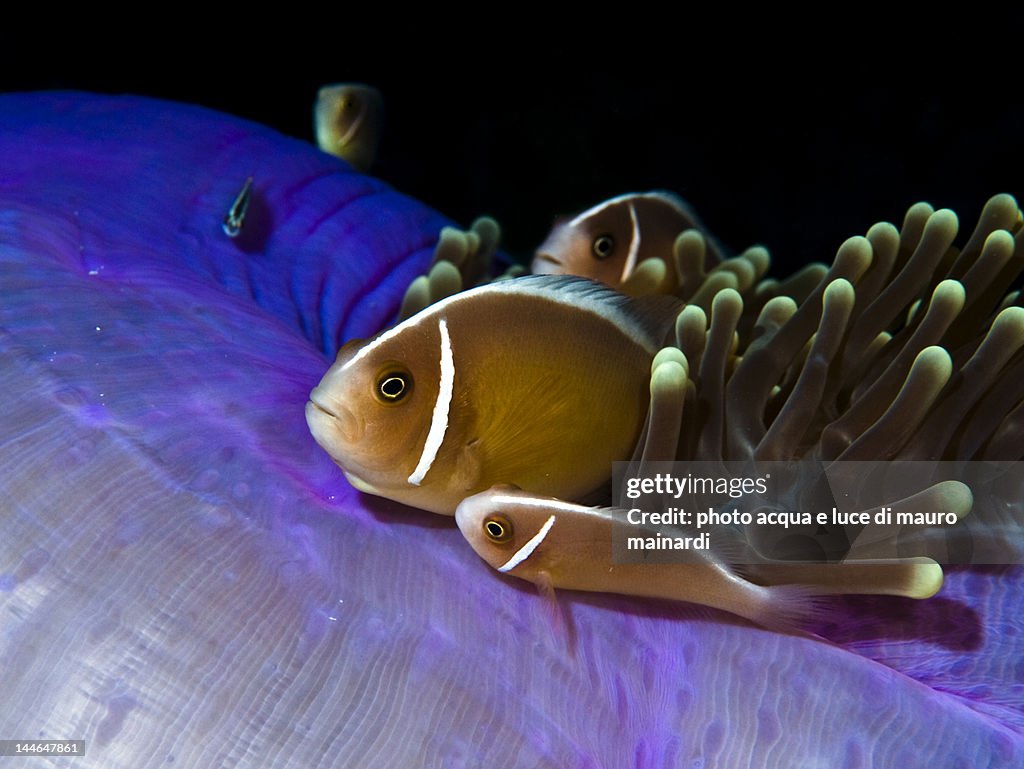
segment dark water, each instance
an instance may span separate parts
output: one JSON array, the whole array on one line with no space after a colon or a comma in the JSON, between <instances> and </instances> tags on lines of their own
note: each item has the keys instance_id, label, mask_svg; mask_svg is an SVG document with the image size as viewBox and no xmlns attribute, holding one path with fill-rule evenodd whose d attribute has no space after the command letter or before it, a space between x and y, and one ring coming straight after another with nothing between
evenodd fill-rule
<instances>
[{"instance_id":1,"label":"dark water","mask_svg":"<svg viewBox=\"0 0 1024 769\"><path fill-rule=\"evenodd\" d=\"M1024 128L1024 105L993 76L956 88L941 76L922 72L913 80L898 76L866 82L828 77L825 86L812 65L800 73L753 67L741 83L716 74L695 75L683 66L654 68L641 79L607 71L598 74L494 75L486 65L444 70L428 65L380 66L352 57L291 66L283 73L253 52L233 70L224 65L206 72L155 75L132 67L104 73L81 70L0 76L0 89L63 88L139 93L201 104L266 123L290 135L312 139L311 110L318 86L330 82L361 80L378 86L386 98L386 124L375 174L465 224L485 212L503 224L505 246L524 259L547 233L554 215L570 213L624 191L666 188L684 195L729 249L738 250L759 241L771 249L777 275L811 260L830 260L841 241L880 220L899 220L909 204L921 200L957 211L964 227L973 222L984 200L998 191L1024 195L1024 164L1018 155Z\"/></svg>"}]
</instances>

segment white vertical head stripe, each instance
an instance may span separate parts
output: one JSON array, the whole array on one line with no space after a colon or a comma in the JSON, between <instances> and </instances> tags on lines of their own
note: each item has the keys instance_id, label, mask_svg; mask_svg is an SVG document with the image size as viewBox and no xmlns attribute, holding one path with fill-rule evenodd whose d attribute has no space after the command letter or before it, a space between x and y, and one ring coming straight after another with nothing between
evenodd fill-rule
<instances>
[{"instance_id":1,"label":"white vertical head stripe","mask_svg":"<svg viewBox=\"0 0 1024 769\"><path fill-rule=\"evenodd\" d=\"M628 193L614 197L595 206L579 214L570 221L568 227L575 227L590 217L598 215L610 207L614 206L626 199L637 196L635 193Z\"/></svg>"},{"instance_id":2,"label":"white vertical head stripe","mask_svg":"<svg viewBox=\"0 0 1024 769\"><path fill-rule=\"evenodd\" d=\"M641 236L634 203L629 203L629 210L632 227L631 239L628 253L622 270L621 280L625 280L632 272L635 268L640 248Z\"/></svg>"},{"instance_id":3,"label":"white vertical head stripe","mask_svg":"<svg viewBox=\"0 0 1024 769\"><path fill-rule=\"evenodd\" d=\"M420 485L435 459L444 439L449 419L449 410L452 399L455 371L452 349L446 321L442 318L439 322L440 342L440 376L438 396L434 406L431 423L418 464L407 480L412 485Z\"/></svg>"},{"instance_id":4,"label":"white vertical head stripe","mask_svg":"<svg viewBox=\"0 0 1024 769\"><path fill-rule=\"evenodd\" d=\"M499 572L507 572L514 568L530 557L534 551L544 540L554 523L556 519L555 515L551 515L544 524L535 536L528 541L503 565L497 568Z\"/></svg>"}]
</instances>

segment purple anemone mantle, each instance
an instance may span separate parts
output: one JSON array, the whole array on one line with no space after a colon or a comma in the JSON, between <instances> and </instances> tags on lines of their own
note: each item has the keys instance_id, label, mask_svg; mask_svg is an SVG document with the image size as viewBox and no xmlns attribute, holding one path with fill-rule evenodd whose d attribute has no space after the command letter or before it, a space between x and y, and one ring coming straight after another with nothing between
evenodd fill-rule
<instances>
[{"instance_id":1,"label":"purple anemone mantle","mask_svg":"<svg viewBox=\"0 0 1024 769\"><path fill-rule=\"evenodd\" d=\"M599 596L562 596L562 624L533 590L497 576L464 544L452 521L370 499L353 491L306 431L302 406L341 342L387 324L409 279L426 265L443 217L314 149L254 124L197 108L140 99L48 94L0 97L0 566L0 738L84 738L88 753L74 767L576 767L967 767L1024 766L1024 641L1020 569L958 570L932 601L837 599L815 629L823 638L779 635L714 612ZM220 229L227 208L249 175L256 191L242 234L232 241Z\"/></svg>"}]
</instances>

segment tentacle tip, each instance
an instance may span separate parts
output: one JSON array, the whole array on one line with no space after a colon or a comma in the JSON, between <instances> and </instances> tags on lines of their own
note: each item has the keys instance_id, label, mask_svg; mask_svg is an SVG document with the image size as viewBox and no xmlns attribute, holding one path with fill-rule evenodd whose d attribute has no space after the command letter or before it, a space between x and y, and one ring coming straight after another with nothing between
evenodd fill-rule
<instances>
[{"instance_id":1,"label":"tentacle tip","mask_svg":"<svg viewBox=\"0 0 1024 769\"><path fill-rule=\"evenodd\" d=\"M661 366L669 362L674 362L681 366L688 371L689 367L689 363L684 353L678 347L668 346L659 350L652 360L651 369L652 374Z\"/></svg>"},{"instance_id":2,"label":"tentacle tip","mask_svg":"<svg viewBox=\"0 0 1024 769\"><path fill-rule=\"evenodd\" d=\"M936 211L930 216L928 222L929 226L938 226L955 231L959 228L959 221L955 212L950 209L944 208Z\"/></svg>"},{"instance_id":3,"label":"tentacle tip","mask_svg":"<svg viewBox=\"0 0 1024 769\"><path fill-rule=\"evenodd\" d=\"M837 278L829 283L823 294L823 302L842 301L853 302L855 294L853 285L846 278Z\"/></svg>"},{"instance_id":4,"label":"tentacle tip","mask_svg":"<svg viewBox=\"0 0 1024 769\"><path fill-rule=\"evenodd\" d=\"M743 300L738 290L733 287L727 287L718 291L715 295L712 304L713 311L721 311L728 306L734 306L742 308Z\"/></svg>"},{"instance_id":5,"label":"tentacle tip","mask_svg":"<svg viewBox=\"0 0 1024 769\"><path fill-rule=\"evenodd\" d=\"M932 301L936 303L948 303L956 306L956 311L959 311L966 299L966 291L964 286L959 280L951 279L945 279L938 284L934 290L932 296Z\"/></svg>"},{"instance_id":6,"label":"tentacle tip","mask_svg":"<svg viewBox=\"0 0 1024 769\"><path fill-rule=\"evenodd\" d=\"M1008 231L1004 229L997 229L990 233L985 239L984 248L988 249L997 248L1011 254L1015 247L1015 241L1013 235ZM1017 215L1020 216L1020 211Z\"/></svg>"},{"instance_id":7,"label":"tentacle tip","mask_svg":"<svg viewBox=\"0 0 1024 769\"><path fill-rule=\"evenodd\" d=\"M704 235L698 229L687 229L680 233L675 240L675 247L677 250L695 248L704 248L706 243Z\"/></svg>"},{"instance_id":8,"label":"tentacle tip","mask_svg":"<svg viewBox=\"0 0 1024 769\"><path fill-rule=\"evenodd\" d=\"M951 480L943 483L942 491L945 505L947 510L955 514L958 520L967 516L973 508L974 496L970 487L961 481Z\"/></svg>"},{"instance_id":9,"label":"tentacle tip","mask_svg":"<svg viewBox=\"0 0 1024 769\"><path fill-rule=\"evenodd\" d=\"M687 304L679 314L679 319L691 322L698 322L706 325L707 319L706 313L701 307L691 304Z\"/></svg>"},{"instance_id":10,"label":"tentacle tip","mask_svg":"<svg viewBox=\"0 0 1024 769\"><path fill-rule=\"evenodd\" d=\"M995 322L1001 322L1018 326L1024 324L1024 307L1016 306L1012 306L1002 309L998 314Z\"/></svg>"},{"instance_id":11,"label":"tentacle tip","mask_svg":"<svg viewBox=\"0 0 1024 769\"><path fill-rule=\"evenodd\" d=\"M915 358L914 366L919 364L927 367L935 373L944 371L951 372L952 368L952 359L950 353L944 348L937 345L932 345L921 350Z\"/></svg>"},{"instance_id":12,"label":"tentacle tip","mask_svg":"<svg viewBox=\"0 0 1024 769\"><path fill-rule=\"evenodd\" d=\"M668 360L660 363L654 370L651 377L651 389L660 392L675 392L680 391L684 388L688 376L686 367L677 360Z\"/></svg>"},{"instance_id":13,"label":"tentacle tip","mask_svg":"<svg viewBox=\"0 0 1024 769\"><path fill-rule=\"evenodd\" d=\"M435 280L442 279L456 279L461 280L461 276L457 267L452 262L445 260L440 260L432 266L428 274L428 277L432 284Z\"/></svg>"},{"instance_id":14,"label":"tentacle tip","mask_svg":"<svg viewBox=\"0 0 1024 769\"><path fill-rule=\"evenodd\" d=\"M907 597L918 599L930 598L940 591L944 581L944 574L941 565L930 559L914 559L920 562L915 564L906 592Z\"/></svg>"},{"instance_id":15,"label":"tentacle tip","mask_svg":"<svg viewBox=\"0 0 1024 769\"><path fill-rule=\"evenodd\" d=\"M889 222L878 222L871 226L865 236L870 240L880 237L898 238L899 232L895 225Z\"/></svg>"},{"instance_id":16,"label":"tentacle tip","mask_svg":"<svg viewBox=\"0 0 1024 769\"><path fill-rule=\"evenodd\" d=\"M1017 202L1014 196L1009 193L999 193L993 196L985 203L986 207L991 206L1004 206L1017 208Z\"/></svg>"},{"instance_id":17,"label":"tentacle tip","mask_svg":"<svg viewBox=\"0 0 1024 769\"><path fill-rule=\"evenodd\" d=\"M917 216L929 216L934 213L934 209L932 205L926 201L919 201L909 207L906 213L906 218L911 218Z\"/></svg>"}]
</instances>

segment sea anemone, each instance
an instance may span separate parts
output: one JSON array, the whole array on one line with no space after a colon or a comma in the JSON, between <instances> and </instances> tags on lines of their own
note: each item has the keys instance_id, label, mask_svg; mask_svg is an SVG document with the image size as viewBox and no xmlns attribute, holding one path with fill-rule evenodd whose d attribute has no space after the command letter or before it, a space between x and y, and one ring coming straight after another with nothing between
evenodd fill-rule
<instances>
[{"instance_id":1,"label":"sea anemone","mask_svg":"<svg viewBox=\"0 0 1024 769\"><path fill-rule=\"evenodd\" d=\"M408 282L427 267L443 217L302 144L250 123L195 108L140 99L53 95L3 97L0 136L0 369L6 401L0 453L0 603L3 607L0 734L16 739L85 739L82 767L213 766L766 766L1011 766L1024 761L1020 685L1020 571L956 571L939 597L914 606L894 598L839 605L816 628L833 643L764 631L725 617L598 596L572 602L572 637L560 633L536 595L500 583L464 544L451 523L356 494L307 434L301 407L342 340L374 332L392 320ZM255 194L238 239L221 231L224 213L249 175Z\"/></svg>"}]
</instances>

